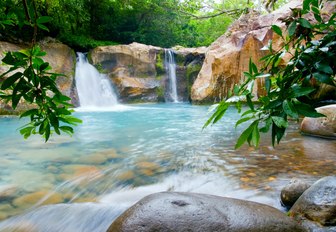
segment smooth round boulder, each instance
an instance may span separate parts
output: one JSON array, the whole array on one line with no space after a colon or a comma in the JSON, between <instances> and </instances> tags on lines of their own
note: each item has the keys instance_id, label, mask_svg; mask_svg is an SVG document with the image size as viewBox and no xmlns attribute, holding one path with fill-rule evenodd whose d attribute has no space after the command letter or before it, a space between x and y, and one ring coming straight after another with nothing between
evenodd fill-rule
<instances>
[{"instance_id":1,"label":"smooth round boulder","mask_svg":"<svg viewBox=\"0 0 336 232\"><path fill-rule=\"evenodd\" d=\"M282 205L288 208L292 207L297 200L303 193L306 190L312 185L300 179L292 179L288 185L287 185L282 189L280 194L281 202Z\"/></svg>"},{"instance_id":2,"label":"smooth round boulder","mask_svg":"<svg viewBox=\"0 0 336 232\"><path fill-rule=\"evenodd\" d=\"M272 207L258 203L235 199L202 194L190 193L168 192L163 192L150 195L144 198L126 211L113 222L107 232L129 232L133 231L142 232L152 232L156 231L175 232L189 231L194 232L211 232L216 231L245 232L260 232L267 231L278 232L286 231L290 232L299 231L305 231L299 224L276 209Z\"/></svg>"},{"instance_id":3,"label":"smooth round boulder","mask_svg":"<svg viewBox=\"0 0 336 232\"><path fill-rule=\"evenodd\" d=\"M295 220L300 221L305 225L308 225L312 223L304 223L304 221L314 222L318 227L325 226L326 231L336 231L336 176L328 176L330 177L325 177L316 182L308 189L303 193L293 206L290 211L290 216L294 218ZM308 229L310 229L310 225Z\"/></svg>"},{"instance_id":4,"label":"smooth round boulder","mask_svg":"<svg viewBox=\"0 0 336 232\"><path fill-rule=\"evenodd\" d=\"M315 118L305 117L302 122L301 125L300 129L302 133L309 135L334 139L336 139L336 104L332 104L332 105L323 106L323 107L316 108L316 111L326 116L327 117L323 117Z\"/></svg>"}]
</instances>

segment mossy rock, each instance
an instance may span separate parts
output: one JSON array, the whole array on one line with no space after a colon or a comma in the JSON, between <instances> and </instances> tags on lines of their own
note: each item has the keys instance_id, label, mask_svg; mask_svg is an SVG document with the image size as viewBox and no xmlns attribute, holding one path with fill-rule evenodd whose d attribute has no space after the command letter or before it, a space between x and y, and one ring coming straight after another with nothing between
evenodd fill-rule
<instances>
[{"instance_id":1,"label":"mossy rock","mask_svg":"<svg viewBox=\"0 0 336 232\"><path fill-rule=\"evenodd\" d=\"M155 66L157 74L157 76L161 76L165 74L166 72L164 64L164 60L165 56L164 51L159 51L157 54Z\"/></svg>"}]
</instances>

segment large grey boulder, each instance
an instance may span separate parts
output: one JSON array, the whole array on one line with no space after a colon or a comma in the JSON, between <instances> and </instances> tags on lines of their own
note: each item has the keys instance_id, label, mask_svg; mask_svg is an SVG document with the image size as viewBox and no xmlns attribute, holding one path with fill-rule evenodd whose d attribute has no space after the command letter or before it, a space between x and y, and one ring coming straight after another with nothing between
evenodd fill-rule
<instances>
[{"instance_id":1,"label":"large grey boulder","mask_svg":"<svg viewBox=\"0 0 336 232\"><path fill-rule=\"evenodd\" d=\"M313 231L336 231L336 176L329 176L321 179L315 183L308 189L303 193L293 206L290 211L290 216L296 220L301 222L308 230Z\"/></svg>"},{"instance_id":2,"label":"large grey boulder","mask_svg":"<svg viewBox=\"0 0 336 232\"><path fill-rule=\"evenodd\" d=\"M125 212L112 223L107 232L117 232L121 231L125 232L138 231L136 232L167 231L172 231L176 232L183 231L207 232L220 231L241 232L284 231L292 232L297 231L304 231L301 226L278 210L269 206L253 202L235 199L202 194L170 192L163 192L150 195L144 198Z\"/></svg>"}]
</instances>

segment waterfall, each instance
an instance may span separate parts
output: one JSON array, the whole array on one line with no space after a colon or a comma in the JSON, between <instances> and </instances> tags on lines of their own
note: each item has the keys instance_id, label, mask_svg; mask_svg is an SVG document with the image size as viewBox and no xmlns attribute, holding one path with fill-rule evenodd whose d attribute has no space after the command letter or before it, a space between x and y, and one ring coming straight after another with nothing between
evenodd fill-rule
<instances>
[{"instance_id":1,"label":"waterfall","mask_svg":"<svg viewBox=\"0 0 336 232\"><path fill-rule=\"evenodd\" d=\"M99 73L97 69L87 61L85 54L78 52L77 54L78 56L76 66L75 78L76 82L76 86L79 98L80 106L82 108L105 108L112 107L118 104L116 95L112 87L112 83L105 74Z\"/></svg>"},{"instance_id":2,"label":"waterfall","mask_svg":"<svg viewBox=\"0 0 336 232\"><path fill-rule=\"evenodd\" d=\"M168 81L169 79L168 88L168 99L166 99L166 100L174 102L178 102L178 98L176 80L176 63L174 58L174 54L173 50L169 49L165 49L165 66L166 72L168 75Z\"/></svg>"}]
</instances>

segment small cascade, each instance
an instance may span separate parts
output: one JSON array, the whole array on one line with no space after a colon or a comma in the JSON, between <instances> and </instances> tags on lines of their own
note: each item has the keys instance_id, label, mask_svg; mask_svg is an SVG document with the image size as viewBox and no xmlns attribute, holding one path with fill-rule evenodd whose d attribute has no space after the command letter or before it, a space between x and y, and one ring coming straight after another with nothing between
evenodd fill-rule
<instances>
[{"instance_id":1,"label":"small cascade","mask_svg":"<svg viewBox=\"0 0 336 232\"><path fill-rule=\"evenodd\" d=\"M176 63L174 58L174 54L173 50L169 49L165 49L165 66L166 72L168 75L168 81L169 79L168 86L168 96L165 101L174 102L176 103L180 101L178 101L177 87L176 78Z\"/></svg>"},{"instance_id":2,"label":"small cascade","mask_svg":"<svg viewBox=\"0 0 336 232\"><path fill-rule=\"evenodd\" d=\"M85 54L78 52L77 54L78 56L76 66L75 78L76 82L76 86L79 98L80 106L82 108L109 108L114 106L118 104L117 97L112 87L112 83L105 74L99 73L97 69L92 65L88 61Z\"/></svg>"}]
</instances>

